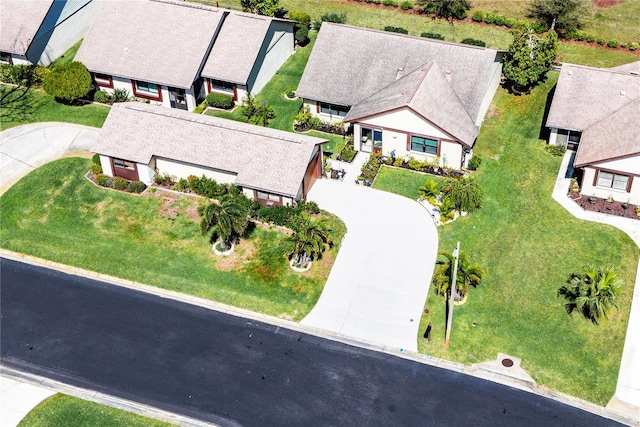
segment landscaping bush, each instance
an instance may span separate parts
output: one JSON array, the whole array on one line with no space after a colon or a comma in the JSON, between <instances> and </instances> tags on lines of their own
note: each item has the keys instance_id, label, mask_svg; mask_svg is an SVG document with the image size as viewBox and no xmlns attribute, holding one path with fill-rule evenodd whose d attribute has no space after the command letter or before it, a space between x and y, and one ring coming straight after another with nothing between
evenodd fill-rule
<instances>
[{"instance_id":1,"label":"landscaping bush","mask_svg":"<svg viewBox=\"0 0 640 427\"><path fill-rule=\"evenodd\" d=\"M213 179L207 178L204 174L201 178L191 175L193 176L189 176L187 180L190 188L196 194L210 198L214 198L224 194L224 190L222 190L220 185Z\"/></svg>"},{"instance_id":2,"label":"landscaping bush","mask_svg":"<svg viewBox=\"0 0 640 427\"><path fill-rule=\"evenodd\" d=\"M101 186L104 187L111 187L112 185L112 178L104 174L98 174L96 177L96 183Z\"/></svg>"},{"instance_id":3,"label":"landscaping bush","mask_svg":"<svg viewBox=\"0 0 640 427\"><path fill-rule=\"evenodd\" d=\"M610 48L617 48L619 43L617 40L613 39L612 39L607 42L607 46Z\"/></svg>"},{"instance_id":4,"label":"landscaping bush","mask_svg":"<svg viewBox=\"0 0 640 427\"><path fill-rule=\"evenodd\" d=\"M476 154L469 160L468 165L468 169L473 171L477 170L480 166L482 162L482 157L478 154Z\"/></svg>"},{"instance_id":5,"label":"landscaping bush","mask_svg":"<svg viewBox=\"0 0 640 427\"><path fill-rule=\"evenodd\" d=\"M494 24L498 26L502 26L505 25L506 21L506 17L503 15L495 15L494 22Z\"/></svg>"},{"instance_id":6,"label":"landscaping bush","mask_svg":"<svg viewBox=\"0 0 640 427\"><path fill-rule=\"evenodd\" d=\"M595 37L592 35L586 35L585 40L589 43L593 43L595 41Z\"/></svg>"},{"instance_id":7,"label":"landscaping bush","mask_svg":"<svg viewBox=\"0 0 640 427\"><path fill-rule=\"evenodd\" d=\"M99 154L94 154L92 157L92 163L97 165L101 165L100 156Z\"/></svg>"},{"instance_id":8,"label":"landscaping bush","mask_svg":"<svg viewBox=\"0 0 640 427\"><path fill-rule=\"evenodd\" d=\"M478 46L482 47L486 47L486 43L484 41L476 39L470 38L466 38L461 41L462 45L463 44Z\"/></svg>"},{"instance_id":9,"label":"landscaping bush","mask_svg":"<svg viewBox=\"0 0 640 427\"><path fill-rule=\"evenodd\" d=\"M140 181L131 181L128 185L126 190L131 193L142 193L146 188L146 186L144 182Z\"/></svg>"},{"instance_id":10,"label":"landscaping bush","mask_svg":"<svg viewBox=\"0 0 640 427\"><path fill-rule=\"evenodd\" d=\"M381 0L365 0L366 3L379 4L381 4Z\"/></svg>"},{"instance_id":11,"label":"landscaping bush","mask_svg":"<svg viewBox=\"0 0 640 427\"><path fill-rule=\"evenodd\" d=\"M443 193L453 204L455 208L462 211L471 212L481 208L483 199L483 194L482 190L472 176L460 176L459 177L447 178L442 182L440 188Z\"/></svg>"},{"instance_id":12,"label":"landscaping bush","mask_svg":"<svg viewBox=\"0 0 640 427\"><path fill-rule=\"evenodd\" d=\"M624 49L627 48L628 44L624 42L623 42L621 43L620 44L620 48Z\"/></svg>"},{"instance_id":13,"label":"landscaping bush","mask_svg":"<svg viewBox=\"0 0 640 427\"><path fill-rule=\"evenodd\" d=\"M301 200L297 202L296 207L299 211L306 212L310 214L318 214L320 213L320 209L317 203L313 201L306 201L302 198Z\"/></svg>"},{"instance_id":14,"label":"landscaping bush","mask_svg":"<svg viewBox=\"0 0 640 427\"><path fill-rule=\"evenodd\" d=\"M154 181L157 185L166 186L170 186L174 184L175 184L175 182L174 177L166 173L162 174L157 173L154 177Z\"/></svg>"},{"instance_id":15,"label":"landscaping bush","mask_svg":"<svg viewBox=\"0 0 640 427\"><path fill-rule=\"evenodd\" d=\"M288 88L287 90L286 88L285 95L286 97L292 99L295 97L295 89L293 88Z\"/></svg>"},{"instance_id":16,"label":"landscaping bush","mask_svg":"<svg viewBox=\"0 0 640 427\"><path fill-rule=\"evenodd\" d=\"M383 5L388 6L398 7L398 4L396 0L383 0Z\"/></svg>"},{"instance_id":17,"label":"landscaping bush","mask_svg":"<svg viewBox=\"0 0 640 427\"><path fill-rule=\"evenodd\" d=\"M407 34L409 33L407 29L401 27L389 26L385 26L384 29L384 31L392 32L397 33L403 34Z\"/></svg>"},{"instance_id":18,"label":"landscaping bush","mask_svg":"<svg viewBox=\"0 0 640 427\"><path fill-rule=\"evenodd\" d=\"M95 164L95 163L91 165L91 172L96 176L103 173L102 166L99 164Z\"/></svg>"},{"instance_id":19,"label":"landscaping bush","mask_svg":"<svg viewBox=\"0 0 640 427\"><path fill-rule=\"evenodd\" d=\"M629 50L632 51L636 51L639 47L639 43L635 42L633 42L629 44Z\"/></svg>"},{"instance_id":20,"label":"landscaping bush","mask_svg":"<svg viewBox=\"0 0 640 427\"><path fill-rule=\"evenodd\" d=\"M260 207L257 211L255 215L259 220L281 226L287 226L292 218L297 215L298 211L290 206L275 206L273 207Z\"/></svg>"},{"instance_id":21,"label":"landscaping bush","mask_svg":"<svg viewBox=\"0 0 640 427\"><path fill-rule=\"evenodd\" d=\"M474 11L472 15L472 20L475 22L483 22L484 18L484 12L477 10L478 11Z\"/></svg>"},{"instance_id":22,"label":"landscaping bush","mask_svg":"<svg viewBox=\"0 0 640 427\"><path fill-rule=\"evenodd\" d=\"M494 24L495 20L495 16L491 13L486 13L484 17L484 22L488 24Z\"/></svg>"},{"instance_id":23,"label":"landscaping bush","mask_svg":"<svg viewBox=\"0 0 640 427\"><path fill-rule=\"evenodd\" d=\"M544 147L546 151L556 157L560 157L564 155L566 151L566 147L565 147L561 145L555 145L547 144L545 143Z\"/></svg>"},{"instance_id":24,"label":"landscaping bush","mask_svg":"<svg viewBox=\"0 0 640 427\"><path fill-rule=\"evenodd\" d=\"M602 45L604 45L606 41L605 40L604 38L599 38L596 40L597 44Z\"/></svg>"},{"instance_id":25,"label":"landscaping bush","mask_svg":"<svg viewBox=\"0 0 640 427\"><path fill-rule=\"evenodd\" d=\"M420 37L429 38L439 40L445 40L444 36L438 33L424 32L420 34Z\"/></svg>"},{"instance_id":26,"label":"landscaping bush","mask_svg":"<svg viewBox=\"0 0 640 427\"><path fill-rule=\"evenodd\" d=\"M93 96L93 100L100 103L109 104L113 103L113 97L111 94L101 90L97 90L94 94Z\"/></svg>"},{"instance_id":27,"label":"landscaping bush","mask_svg":"<svg viewBox=\"0 0 640 427\"><path fill-rule=\"evenodd\" d=\"M380 168L382 156L381 152L375 152L370 155L368 162L362 166L360 178L364 180L368 180L369 182L373 182Z\"/></svg>"},{"instance_id":28,"label":"landscaping bush","mask_svg":"<svg viewBox=\"0 0 640 427\"><path fill-rule=\"evenodd\" d=\"M123 191L124 190L128 187L129 181L122 177L119 177L119 176L114 178L113 183L113 187L117 190Z\"/></svg>"},{"instance_id":29,"label":"landscaping bush","mask_svg":"<svg viewBox=\"0 0 640 427\"><path fill-rule=\"evenodd\" d=\"M216 108L225 109L231 109L235 105L232 97L228 95L224 94L216 93L210 93L206 96L206 100L209 106Z\"/></svg>"},{"instance_id":30,"label":"landscaping bush","mask_svg":"<svg viewBox=\"0 0 640 427\"><path fill-rule=\"evenodd\" d=\"M413 4L412 2L408 0L405 0L400 3L400 8L403 10L408 10L413 8Z\"/></svg>"},{"instance_id":31,"label":"landscaping bush","mask_svg":"<svg viewBox=\"0 0 640 427\"><path fill-rule=\"evenodd\" d=\"M289 12L289 19L293 21L297 21L299 23L303 26L308 26L311 22L311 17L308 13L301 11L293 11Z\"/></svg>"},{"instance_id":32,"label":"landscaping bush","mask_svg":"<svg viewBox=\"0 0 640 427\"><path fill-rule=\"evenodd\" d=\"M350 162L354 159L357 153L357 152L354 148L352 141L351 143L346 144L341 151L338 157L338 159L343 161Z\"/></svg>"},{"instance_id":33,"label":"landscaping bush","mask_svg":"<svg viewBox=\"0 0 640 427\"><path fill-rule=\"evenodd\" d=\"M24 65L0 64L0 81L11 84L14 84L22 86L31 86L33 85L38 86L42 84L42 79L51 71L47 68L33 65Z\"/></svg>"},{"instance_id":34,"label":"landscaping bush","mask_svg":"<svg viewBox=\"0 0 640 427\"><path fill-rule=\"evenodd\" d=\"M193 113L197 114L201 114L205 111L208 106L208 104L205 99L205 101L201 103L195 108L194 107Z\"/></svg>"},{"instance_id":35,"label":"landscaping bush","mask_svg":"<svg viewBox=\"0 0 640 427\"><path fill-rule=\"evenodd\" d=\"M58 66L45 76L43 80L43 88L45 92L53 96L58 100L63 102L70 103L79 99L87 95L92 87L92 78L86 67L82 63L74 61L70 63Z\"/></svg>"},{"instance_id":36,"label":"landscaping bush","mask_svg":"<svg viewBox=\"0 0 640 427\"><path fill-rule=\"evenodd\" d=\"M340 14L332 12L330 12L322 15L321 20L323 22L329 22L334 23L345 24L347 21L347 14L345 13Z\"/></svg>"},{"instance_id":37,"label":"landscaping bush","mask_svg":"<svg viewBox=\"0 0 640 427\"><path fill-rule=\"evenodd\" d=\"M297 28L295 32L295 40L298 45L303 46L307 44L308 44L309 40L308 33L309 33L308 26L304 25Z\"/></svg>"}]
</instances>

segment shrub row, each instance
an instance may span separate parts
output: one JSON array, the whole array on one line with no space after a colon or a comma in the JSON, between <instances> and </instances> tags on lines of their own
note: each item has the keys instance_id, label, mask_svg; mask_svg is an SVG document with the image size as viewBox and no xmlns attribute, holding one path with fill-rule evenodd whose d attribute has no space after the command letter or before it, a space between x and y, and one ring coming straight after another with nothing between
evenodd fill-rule
<instances>
[{"instance_id":1,"label":"shrub row","mask_svg":"<svg viewBox=\"0 0 640 427\"><path fill-rule=\"evenodd\" d=\"M301 111L294 117L294 130L300 132L304 132L312 129L332 134L345 135L345 130L343 122L334 123L326 122L317 117L312 115L308 107L303 107Z\"/></svg>"},{"instance_id":2,"label":"shrub row","mask_svg":"<svg viewBox=\"0 0 640 427\"><path fill-rule=\"evenodd\" d=\"M360 2L376 4L382 4L389 7L395 7L395 8L399 7L403 10L408 10L413 8L414 6L413 2L406 0L401 1L393 0L355 0L353 1Z\"/></svg>"},{"instance_id":3,"label":"shrub row","mask_svg":"<svg viewBox=\"0 0 640 427\"><path fill-rule=\"evenodd\" d=\"M212 107L216 108L225 109L229 109L233 108L235 104L233 98L229 95L217 93L209 93L206 97L207 104Z\"/></svg>"},{"instance_id":4,"label":"shrub row","mask_svg":"<svg viewBox=\"0 0 640 427\"><path fill-rule=\"evenodd\" d=\"M316 202L300 200L295 206L280 206L268 207L260 206L252 215L255 219L275 225L289 227L291 223L302 211L311 214L319 214L320 210Z\"/></svg>"},{"instance_id":5,"label":"shrub row","mask_svg":"<svg viewBox=\"0 0 640 427\"><path fill-rule=\"evenodd\" d=\"M117 177L113 178L101 173L97 174L95 179L97 184L103 187L115 189L121 191L126 191L132 193L142 193L146 189L146 185L141 181L130 181L122 177Z\"/></svg>"},{"instance_id":6,"label":"shrub row","mask_svg":"<svg viewBox=\"0 0 640 427\"><path fill-rule=\"evenodd\" d=\"M350 137L350 139L345 145L339 154L337 158L337 160L349 162L349 163L352 162L355 157L357 153L357 151L355 150L352 137Z\"/></svg>"},{"instance_id":7,"label":"shrub row","mask_svg":"<svg viewBox=\"0 0 640 427\"><path fill-rule=\"evenodd\" d=\"M44 78L50 71L48 68L36 65L22 65L0 64L0 81L21 86L41 86Z\"/></svg>"}]
</instances>

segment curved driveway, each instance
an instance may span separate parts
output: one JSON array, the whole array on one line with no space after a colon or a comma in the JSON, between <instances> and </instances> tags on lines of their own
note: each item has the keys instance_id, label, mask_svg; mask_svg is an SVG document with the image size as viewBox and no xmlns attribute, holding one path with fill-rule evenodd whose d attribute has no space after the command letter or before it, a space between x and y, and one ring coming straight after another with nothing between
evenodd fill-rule
<instances>
[{"instance_id":1,"label":"curved driveway","mask_svg":"<svg viewBox=\"0 0 640 427\"><path fill-rule=\"evenodd\" d=\"M340 181L324 179L316 181L307 198L318 203L321 208L337 215L345 222L348 230L321 297L311 313L303 320L302 324L336 332L348 336L396 348L417 351L418 329L437 255L438 241L437 229L429 213L415 201L393 194Z\"/></svg>"},{"instance_id":2,"label":"curved driveway","mask_svg":"<svg viewBox=\"0 0 640 427\"><path fill-rule=\"evenodd\" d=\"M33 170L53 160L82 151L88 151L95 141L99 133L100 129L79 125L54 122L45 122L25 125L16 127L0 132L0 194L4 193L9 187Z\"/></svg>"}]
</instances>

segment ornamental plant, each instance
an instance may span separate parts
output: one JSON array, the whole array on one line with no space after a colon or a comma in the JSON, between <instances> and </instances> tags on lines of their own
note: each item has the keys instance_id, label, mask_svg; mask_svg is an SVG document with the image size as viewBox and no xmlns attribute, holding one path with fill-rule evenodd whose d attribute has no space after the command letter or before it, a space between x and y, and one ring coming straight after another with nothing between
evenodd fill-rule
<instances>
[{"instance_id":1,"label":"ornamental plant","mask_svg":"<svg viewBox=\"0 0 640 427\"><path fill-rule=\"evenodd\" d=\"M57 101L67 103L72 103L87 95L92 87L92 81L91 76L84 64L75 61L70 63L57 66L43 78L43 88L45 92L55 97Z\"/></svg>"}]
</instances>

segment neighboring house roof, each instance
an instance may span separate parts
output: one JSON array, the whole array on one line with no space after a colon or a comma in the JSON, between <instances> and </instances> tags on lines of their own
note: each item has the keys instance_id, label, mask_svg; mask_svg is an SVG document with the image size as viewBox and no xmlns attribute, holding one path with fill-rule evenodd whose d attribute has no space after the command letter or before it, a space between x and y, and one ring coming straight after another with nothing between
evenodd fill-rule
<instances>
[{"instance_id":1,"label":"neighboring house roof","mask_svg":"<svg viewBox=\"0 0 640 427\"><path fill-rule=\"evenodd\" d=\"M551 105L546 123L546 127L581 131L582 135L575 161L577 167L625 156L640 152L639 142L640 116L639 112L640 86L640 75L625 71L626 66L609 69L596 68L565 63L562 67Z\"/></svg>"},{"instance_id":2,"label":"neighboring house roof","mask_svg":"<svg viewBox=\"0 0 640 427\"><path fill-rule=\"evenodd\" d=\"M633 73L640 74L640 61L635 61L637 62L630 63L615 67L612 67L611 70L613 70L623 72Z\"/></svg>"},{"instance_id":3,"label":"neighboring house roof","mask_svg":"<svg viewBox=\"0 0 640 427\"><path fill-rule=\"evenodd\" d=\"M226 18L202 71L201 76L228 82L246 85L269 31L271 23L276 19L264 16L232 12ZM290 22L293 26L293 22L285 20L277 20L284 22Z\"/></svg>"},{"instance_id":4,"label":"neighboring house roof","mask_svg":"<svg viewBox=\"0 0 640 427\"><path fill-rule=\"evenodd\" d=\"M100 12L74 59L85 64L90 71L182 88L190 88L192 84L199 76L200 71L216 32L223 18L224 11L191 3L154 0L121 0L117 1L104 1Z\"/></svg>"},{"instance_id":5,"label":"neighboring house roof","mask_svg":"<svg viewBox=\"0 0 640 427\"><path fill-rule=\"evenodd\" d=\"M22 55L25 55L53 3L53 0L2 0L0 3L0 51Z\"/></svg>"},{"instance_id":6,"label":"neighboring house roof","mask_svg":"<svg viewBox=\"0 0 640 427\"><path fill-rule=\"evenodd\" d=\"M469 115L461 101L451 87L446 75L440 68L436 60L424 65L404 76L355 105L351 109L343 121L348 122L355 121L405 107L412 110L468 146L472 146L479 129L475 126L474 121Z\"/></svg>"},{"instance_id":7,"label":"neighboring house roof","mask_svg":"<svg viewBox=\"0 0 640 427\"><path fill-rule=\"evenodd\" d=\"M294 197L296 196L316 145L326 142L326 140L204 115L197 115L184 111L134 102L113 105L92 151L107 156L148 164L154 156L237 174L235 182L238 185Z\"/></svg>"},{"instance_id":8,"label":"neighboring house roof","mask_svg":"<svg viewBox=\"0 0 640 427\"><path fill-rule=\"evenodd\" d=\"M430 39L324 22L322 26L296 93L299 97L351 107L397 80L399 74L408 73L433 60L437 61L441 69L448 73L449 83L471 117L476 118L493 74L498 51L480 47L450 43Z\"/></svg>"}]
</instances>

